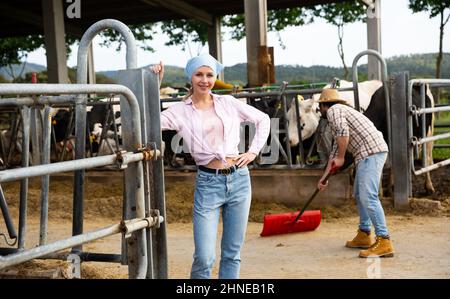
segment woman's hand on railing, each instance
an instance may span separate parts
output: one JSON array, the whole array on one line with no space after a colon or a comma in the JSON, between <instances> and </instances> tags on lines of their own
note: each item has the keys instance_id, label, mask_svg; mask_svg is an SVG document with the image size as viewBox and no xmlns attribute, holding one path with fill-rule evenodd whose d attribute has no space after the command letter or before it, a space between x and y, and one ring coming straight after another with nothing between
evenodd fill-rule
<instances>
[{"instance_id":1,"label":"woman's hand on railing","mask_svg":"<svg viewBox=\"0 0 450 299\"><path fill-rule=\"evenodd\" d=\"M159 62L161 63L150 66L150 70L154 72L155 74L159 74L159 82L161 83L163 78L164 72L164 65L162 61Z\"/></svg>"}]
</instances>

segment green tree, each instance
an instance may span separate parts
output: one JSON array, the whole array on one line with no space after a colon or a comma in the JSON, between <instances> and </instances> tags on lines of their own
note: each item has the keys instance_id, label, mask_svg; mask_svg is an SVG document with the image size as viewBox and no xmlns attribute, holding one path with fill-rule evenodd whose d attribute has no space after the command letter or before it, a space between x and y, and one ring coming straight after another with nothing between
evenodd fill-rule
<instances>
[{"instance_id":1,"label":"green tree","mask_svg":"<svg viewBox=\"0 0 450 299\"><path fill-rule=\"evenodd\" d=\"M449 20L450 16L450 0L409 0L409 7L414 13L421 12L428 12L431 19L439 15L440 19L439 47L439 51L436 60L436 78L441 78L441 68L443 56L443 45L444 29ZM449 12L446 16L445 15L446 12Z\"/></svg>"},{"instance_id":2,"label":"green tree","mask_svg":"<svg viewBox=\"0 0 450 299\"><path fill-rule=\"evenodd\" d=\"M366 14L366 8L364 4L358 1L359 2L342 2L325 4L316 6L312 10L314 16L322 18L328 23L336 26L337 27L339 43L338 41L338 52L342 62L344 70L344 78L347 79L349 72L345 60L343 43L344 29L345 24L353 23L359 21L364 21Z\"/></svg>"},{"instance_id":3,"label":"green tree","mask_svg":"<svg viewBox=\"0 0 450 299\"><path fill-rule=\"evenodd\" d=\"M147 23L149 24L132 25L128 25L135 38L138 43L138 46L144 50L152 52L155 50L147 43L153 39L153 35L157 33L155 29L155 23ZM102 38L102 42L100 42L100 46L111 47L113 43L117 43L116 50L120 52L124 39L120 33L111 29L101 31L100 35Z\"/></svg>"},{"instance_id":4,"label":"green tree","mask_svg":"<svg viewBox=\"0 0 450 299\"><path fill-rule=\"evenodd\" d=\"M26 64L24 63L22 68L19 74L15 74L11 64L18 64L27 57L28 53L33 51L41 47L43 43L43 36L37 35L31 36L6 38L0 39L0 67L6 66L9 74L13 79L13 80L21 76L24 70Z\"/></svg>"},{"instance_id":5,"label":"green tree","mask_svg":"<svg viewBox=\"0 0 450 299\"><path fill-rule=\"evenodd\" d=\"M23 70L25 69L28 53L32 52L45 46L44 35L28 35L30 36L9 37L0 39L0 68L5 66L9 69L9 74L16 82L23 74ZM146 51L153 51L152 47L148 45L148 41L152 40L152 35L155 34L154 24L146 24L142 25L133 25L129 26L137 41L141 43L137 44ZM120 51L123 39L119 33L113 30L105 30L99 35L103 37L100 46L111 47L114 42L117 42L116 50ZM80 38L66 34L66 47L67 55L70 55L71 51L70 47L79 41ZM13 64L19 64L23 63L22 68L19 74L15 74L12 67Z\"/></svg>"},{"instance_id":6,"label":"green tree","mask_svg":"<svg viewBox=\"0 0 450 299\"><path fill-rule=\"evenodd\" d=\"M205 45L208 40L208 26L200 21L189 19L182 19L178 20L174 20L161 22L161 31L168 36L169 40L165 45L180 45L184 51L187 47L191 55L193 55L190 43L198 43L200 47ZM300 26L312 22L312 17L308 18L306 9L297 7L298 8L290 8L282 10L268 10L268 31L277 33L281 47L284 46L279 32L289 26ZM221 26L231 28L231 39L240 40L245 37L245 18L244 14L224 16L221 21Z\"/></svg>"},{"instance_id":7,"label":"green tree","mask_svg":"<svg viewBox=\"0 0 450 299\"><path fill-rule=\"evenodd\" d=\"M208 40L208 26L205 24L199 21L191 19L181 19L177 20L173 20L161 22L161 31L169 37L169 41L165 43L168 46L176 45L180 45L184 51L187 47L189 51L191 56L198 55L200 51L200 47L204 46ZM201 45L193 55L191 47L191 42Z\"/></svg>"},{"instance_id":8,"label":"green tree","mask_svg":"<svg viewBox=\"0 0 450 299\"><path fill-rule=\"evenodd\" d=\"M301 7L294 7L296 8L291 8L276 10L269 10L267 20L268 31L278 33L286 28L290 26L300 26L311 23L313 22L313 18L308 9ZM245 37L246 34L245 29L245 14L238 14L236 15L228 15L223 18L222 25L226 27L232 28L231 34L231 38L238 41ZM279 44L282 44L281 39Z\"/></svg>"}]
</instances>

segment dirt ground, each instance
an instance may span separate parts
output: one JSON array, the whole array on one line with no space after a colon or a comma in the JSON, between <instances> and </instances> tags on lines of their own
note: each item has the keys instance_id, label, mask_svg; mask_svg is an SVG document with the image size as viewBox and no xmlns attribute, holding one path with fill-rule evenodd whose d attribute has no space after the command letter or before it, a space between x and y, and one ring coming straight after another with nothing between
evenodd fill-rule
<instances>
[{"instance_id":1,"label":"dirt ground","mask_svg":"<svg viewBox=\"0 0 450 299\"><path fill-rule=\"evenodd\" d=\"M259 203L256 199L252 204L246 240L242 253L241 278L365 278L370 277L393 278L450 278L450 194L449 190L450 168L446 167L436 174L435 186L437 191L435 195L427 199L417 199L413 201L413 210L406 212L398 212L393 209L392 200L388 198L382 200L396 253L396 257L389 259L368 260L357 258L358 251L344 248L345 241L353 236L357 227L357 214L355 204L351 201L339 207L322 207L323 221L316 231L275 236L262 238L258 235L262 229L262 220L265 213L293 212L293 208L278 204ZM193 186L182 184L174 184L166 187L168 232L169 278L188 278L192 260L193 248L192 227L191 223ZM116 223L121 218L122 202L122 185L99 181L86 184L85 209L85 232ZM51 180L51 190L49 216L49 241L69 237L71 233L72 187L72 179L59 178ZM27 248L37 245L39 234L39 180L30 180L28 207ZM127 266L109 263L84 262L82 266L82 278L127 278ZM118 235L84 245L84 250L91 252L120 253L120 236ZM15 224L18 218L18 183L2 184ZM35 260L15 268L23 271L47 269L64 263L57 261L47 261ZM420 196L420 181L415 181L415 196ZM3 221L0 221L0 232L6 231ZM212 275L217 278L218 260ZM6 243L0 237L0 247L5 247ZM217 256L220 257L219 242L217 242Z\"/></svg>"}]
</instances>

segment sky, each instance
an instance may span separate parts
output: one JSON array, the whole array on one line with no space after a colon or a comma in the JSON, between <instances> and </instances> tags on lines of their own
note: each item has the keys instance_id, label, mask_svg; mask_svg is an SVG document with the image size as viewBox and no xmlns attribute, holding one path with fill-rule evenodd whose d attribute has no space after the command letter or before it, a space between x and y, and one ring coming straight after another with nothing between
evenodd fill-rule
<instances>
[{"instance_id":1,"label":"sky","mask_svg":"<svg viewBox=\"0 0 450 299\"><path fill-rule=\"evenodd\" d=\"M421 53L438 53L439 37L439 17L430 19L427 13L413 13L408 7L408 0L381 0L381 22L382 54L385 58L399 55ZM281 47L276 33L268 32L268 46L274 47L275 65L286 64L308 66L314 65L341 66L341 62L337 50L338 39L336 27L320 19L316 19L314 23L299 27L289 27L279 33L286 49ZM166 64L184 67L190 57L197 54L199 48L201 53L209 52L207 45L201 48L196 44L191 46L192 54L187 50L183 51L181 46L165 46L164 43L168 41L168 37L162 34L157 34L149 43L156 51L151 53L138 48L138 67L157 63L161 60ZM365 23L359 22L345 25L343 43L347 66L351 66L353 58L360 52L367 49L367 28ZM115 52L115 48L98 47L99 37L94 39L94 63L96 71L115 70L126 68L125 51ZM225 30L222 43L223 61L225 67L246 62L246 44L245 39L238 41L230 40L228 32ZM28 62L46 65L45 50L39 49L29 54ZM450 25L447 25L444 36L444 52L450 52ZM67 63L71 67L76 65L77 46L74 46ZM366 63L367 59L363 57L359 63Z\"/></svg>"}]
</instances>

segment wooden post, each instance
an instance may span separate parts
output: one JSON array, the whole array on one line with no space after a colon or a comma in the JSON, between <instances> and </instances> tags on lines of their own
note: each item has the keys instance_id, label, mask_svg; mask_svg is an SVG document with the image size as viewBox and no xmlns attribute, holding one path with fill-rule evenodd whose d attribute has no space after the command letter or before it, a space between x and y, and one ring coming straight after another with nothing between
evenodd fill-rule
<instances>
[{"instance_id":1,"label":"wooden post","mask_svg":"<svg viewBox=\"0 0 450 299\"><path fill-rule=\"evenodd\" d=\"M269 58L268 65L269 79L268 83L270 84L274 84L276 82L275 71L274 52L274 47L268 47L268 52Z\"/></svg>"}]
</instances>

